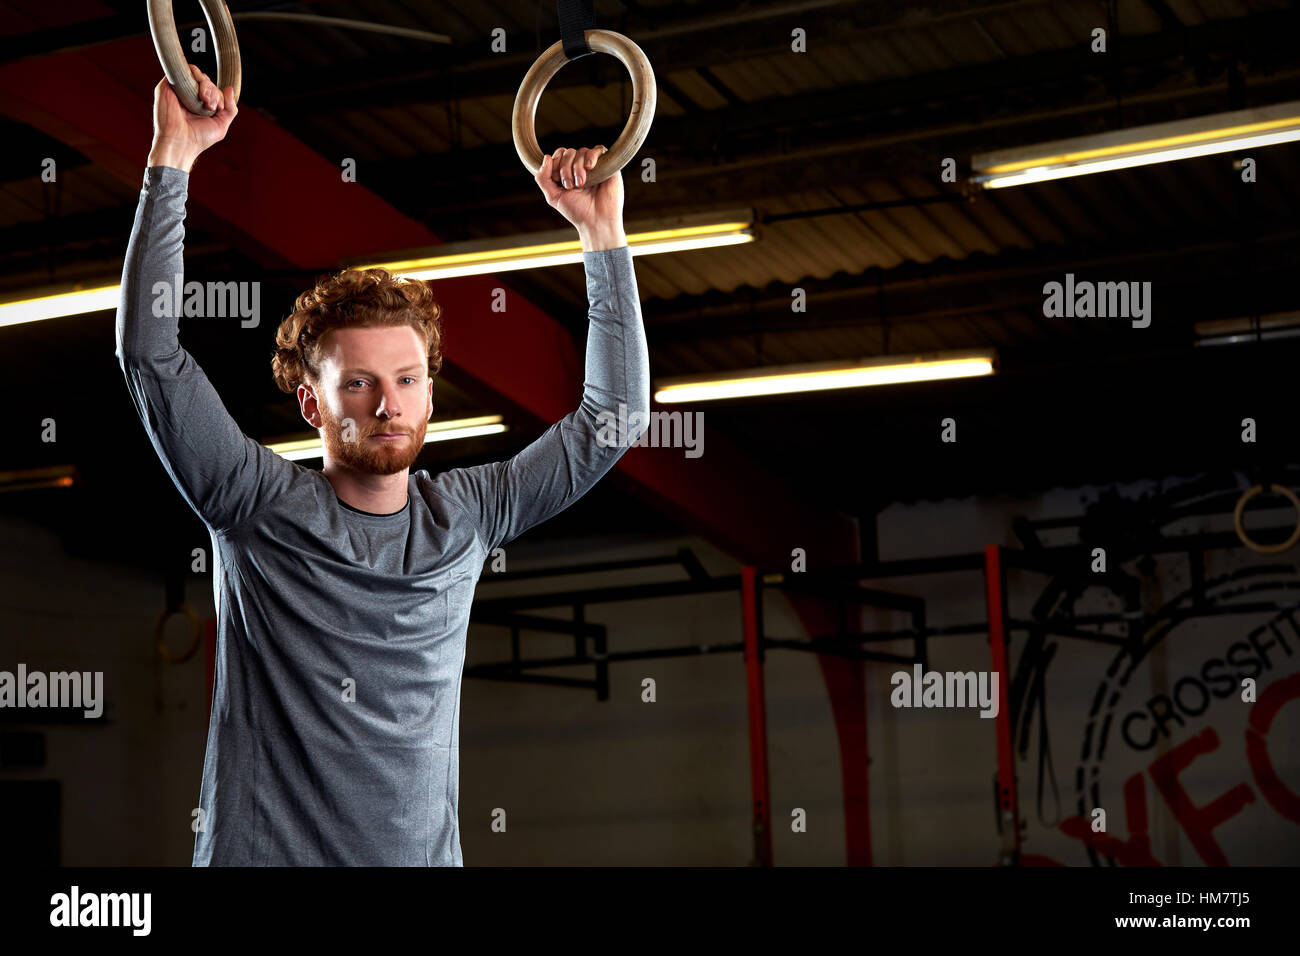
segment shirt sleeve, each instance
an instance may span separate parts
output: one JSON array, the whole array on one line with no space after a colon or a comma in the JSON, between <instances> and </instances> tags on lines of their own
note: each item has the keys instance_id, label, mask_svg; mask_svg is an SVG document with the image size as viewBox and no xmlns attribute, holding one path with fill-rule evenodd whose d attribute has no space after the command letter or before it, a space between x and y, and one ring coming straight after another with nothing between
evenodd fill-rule
<instances>
[{"instance_id":1,"label":"shirt sleeve","mask_svg":"<svg viewBox=\"0 0 1300 956\"><path fill-rule=\"evenodd\" d=\"M541 436L507 461L442 472L432 481L436 490L459 502L478 521L481 538L488 553L573 504L613 467L622 454L649 428L650 382L647 346L630 247L614 249L583 252L589 308L589 323L586 347L584 393L577 409L548 428Z\"/></svg>"},{"instance_id":2,"label":"shirt sleeve","mask_svg":"<svg viewBox=\"0 0 1300 956\"><path fill-rule=\"evenodd\" d=\"M185 499L210 528L218 532L229 529L285 488L298 468L241 432L197 362L179 344L175 286L183 282L184 223L189 173L171 166L147 167L123 269L120 302L116 318L117 354L134 404L160 460Z\"/></svg>"}]
</instances>

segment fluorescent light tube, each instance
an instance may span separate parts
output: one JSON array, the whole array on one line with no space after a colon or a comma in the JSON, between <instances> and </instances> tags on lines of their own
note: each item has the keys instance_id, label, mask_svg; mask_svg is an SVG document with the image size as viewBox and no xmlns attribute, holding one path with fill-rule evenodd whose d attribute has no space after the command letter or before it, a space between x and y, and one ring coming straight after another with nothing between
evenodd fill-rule
<instances>
[{"instance_id":1,"label":"fluorescent light tube","mask_svg":"<svg viewBox=\"0 0 1300 956\"><path fill-rule=\"evenodd\" d=\"M425 444L429 443L503 432L507 430L500 415L488 415L461 419L432 422L426 427ZM267 444L268 448L285 459L295 461L307 459L321 458L323 450L320 436L309 438L279 441Z\"/></svg>"},{"instance_id":2,"label":"fluorescent light tube","mask_svg":"<svg viewBox=\"0 0 1300 956\"><path fill-rule=\"evenodd\" d=\"M473 240L393 253L384 261L355 259L348 263L352 268L382 267L400 277L419 279L439 279L583 262L583 253L580 240L572 238L572 228L488 240ZM719 212L685 215L643 225L639 230L626 231L632 256L708 248L753 242L754 210L743 208ZM0 327L39 320L118 308L121 286L117 284L37 296L0 303Z\"/></svg>"},{"instance_id":3,"label":"fluorescent light tube","mask_svg":"<svg viewBox=\"0 0 1300 956\"><path fill-rule=\"evenodd\" d=\"M657 385L654 397L660 403L691 402L815 391L977 376L993 374L997 354L991 350L931 353L912 356L888 356L855 362L824 362L762 368L704 376L681 377L663 380Z\"/></svg>"},{"instance_id":4,"label":"fluorescent light tube","mask_svg":"<svg viewBox=\"0 0 1300 956\"><path fill-rule=\"evenodd\" d=\"M75 315L117 308L120 300L120 284L46 295L0 303L0 327L70 315Z\"/></svg>"},{"instance_id":5,"label":"fluorescent light tube","mask_svg":"<svg viewBox=\"0 0 1300 956\"><path fill-rule=\"evenodd\" d=\"M972 159L973 182L992 189L1266 146L1300 139L1300 100L1263 108L1242 110L975 155Z\"/></svg>"},{"instance_id":6,"label":"fluorescent light tube","mask_svg":"<svg viewBox=\"0 0 1300 956\"><path fill-rule=\"evenodd\" d=\"M400 277L424 280L493 273L583 262L583 252L580 240L573 237L572 228L483 240L472 240L392 253L383 260L354 261L353 268L381 267ZM708 248L752 242L755 238L752 208L677 217L668 221L629 226L626 230L630 252L633 256Z\"/></svg>"},{"instance_id":7,"label":"fluorescent light tube","mask_svg":"<svg viewBox=\"0 0 1300 956\"><path fill-rule=\"evenodd\" d=\"M1256 320L1252 317L1244 317L1210 320L1195 323L1194 330L1196 337L1194 345L1198 347L1205 346L1223 345L1275 340L1300 336L1300 311L1263 314Z\"/></svg>"},{"instance_id":8,"label":"fluorescent light tube","mask_svg":"<svg viewBox=\"0 0 1300 956\"><path fill-rule=\"evenodd\" d=\"M10 471L0 471L0 492L11 492L60 487L71 487L78 482L78 472L74 465L63 465Z\"/></svg>"}]
</instances>

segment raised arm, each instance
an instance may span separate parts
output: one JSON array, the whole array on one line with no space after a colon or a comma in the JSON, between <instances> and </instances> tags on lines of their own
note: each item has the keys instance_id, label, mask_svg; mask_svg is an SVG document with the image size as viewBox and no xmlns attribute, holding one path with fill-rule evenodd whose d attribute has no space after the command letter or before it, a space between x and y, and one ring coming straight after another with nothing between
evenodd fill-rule
<instances>
[{"instance_id":1,"label":"raised arm","mask_svg":"<svg viewBox=\"0 0 1300 956\"><path fill-rule=\"evenodd\" d=\"M223 94L194 67L201 84L201 96L210 107L221 106L213 118L193 116L182 107L165 79L155 89L155 133L124 264L116 328L117 352L135 406L162 462L186 500L211 528L221 532L239 521L292 477L294 466L242 434L198 364L179 344L175 303L179 297L167 291L183 280L184 215L190 171L199 153L223 137L237 111L231 87Z\"/></svg>"},{"instance_id":2,"label":"raised arm","mask_svg":"<svg viewBox=\"0 0 1300 956\"><path fill-rule=\"evenodd\" d=\"M620 172L594 187L584 187L586 173L604 147L589 150L560 150L545 159L536 179L548 202L577 227L582 246L589 306L583 395L578 408L513 457L503 462L443 472L434 480L436 490L462 503L478 521L488 551L513 539L572 504L604 475L647 427L650 399L648 352L633 264L622 222L623 189ZM619 427L620 414L628 421L625 434Z\"/></svg>"}]
</instances>

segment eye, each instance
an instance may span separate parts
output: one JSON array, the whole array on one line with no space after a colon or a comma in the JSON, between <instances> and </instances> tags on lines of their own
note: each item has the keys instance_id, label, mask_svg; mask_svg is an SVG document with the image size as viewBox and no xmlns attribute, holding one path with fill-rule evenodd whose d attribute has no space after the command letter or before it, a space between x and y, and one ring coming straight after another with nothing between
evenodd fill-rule
<instances>
[{"instance_id":1,"label":"eye","mask_svg":"<svg viewBox=\"0 0 1300 956\"><path fill-rule=\"evenodd\" d=\"M416 382L416 379L412 376L404 376L401 380L405 383L410 383L412 384Z\"/></svg>"},{"instance_id":2,"label":"eye","mask_svg":"<svg viewBox=\"0 0 1300 956\"><path fill-rule=\"evenodd\" d=\"M363 388L366 384L365 380L360 379L356 379L348 383L348 388L354 388L359 386Z\"/></svg>"}]
</instances>

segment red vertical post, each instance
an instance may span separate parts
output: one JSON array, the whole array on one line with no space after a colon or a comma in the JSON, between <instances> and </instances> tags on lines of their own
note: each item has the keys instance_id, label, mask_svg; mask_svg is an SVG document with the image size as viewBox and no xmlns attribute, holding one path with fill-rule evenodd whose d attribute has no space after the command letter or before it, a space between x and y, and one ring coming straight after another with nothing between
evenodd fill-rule
<instances>
[{"instance_id":1,"label":"red vertical post","mask_svg":"<svg viewBox=\"0 0 1300 956\"><path fill-rule=\"evenodd\" d=\"M985 552L986 599L993 674L998 676L996 729L997 739L997 797L1002 829L1002 865L1017 865L1019 860L1020 834L1012 727L1008 701L1008 651L1005 621L1005 579L1000 546L988 545Z\"/></svg>"},{"instance_id":2,"label":"red vertical post","mask_svg":"<svg viewBox=\"0 0 1300 956\"><path fill-rule=\"evenodd\" d=\"M750 744L752 800L752 820L756 864L762 866L773 866L764 682L760 645L761 598L755 566L745 566L742 570L742 610L747 682L748 720Z\"/></svg>"}]
</instances>

